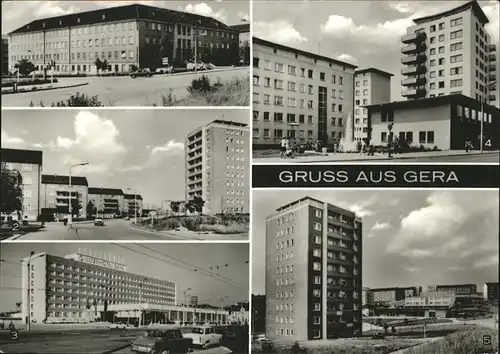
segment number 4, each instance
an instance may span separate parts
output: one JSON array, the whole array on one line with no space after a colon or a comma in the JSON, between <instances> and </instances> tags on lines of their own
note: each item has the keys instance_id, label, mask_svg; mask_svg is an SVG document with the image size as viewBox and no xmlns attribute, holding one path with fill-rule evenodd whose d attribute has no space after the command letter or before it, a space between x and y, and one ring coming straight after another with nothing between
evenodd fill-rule
<instances>
[{"instance_id":1,"label":"number 4","mask_svg":"<svg viewBox=\"0 0 500 354\"><path fill-rule=\"evenodd\" d=\"M484 146L485 144L485 148L486 147L490 148L492 146L491 141L491 139L489 139L485 142Z\"/></svg>"}]
</instances>

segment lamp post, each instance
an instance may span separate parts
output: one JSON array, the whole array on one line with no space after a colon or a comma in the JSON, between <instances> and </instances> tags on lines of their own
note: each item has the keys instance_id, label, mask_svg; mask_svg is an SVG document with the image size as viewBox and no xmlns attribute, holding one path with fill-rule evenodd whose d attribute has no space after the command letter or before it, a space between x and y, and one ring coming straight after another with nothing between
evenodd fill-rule
<instances>
[{"instance_id":1,"label":"lamp post","mask_svg":"<svg viewBox=\"0 0 500 354\"><path fill-rule=\"evenodd\" d=\"M83 163L75 164L69 167L69 194L68 192L69 207L68 226L71 227L72 223L72 198L71 194L72 182L72 169L75 167L88 165L89 163L90 162L85 162Z\"/></svg>"},{"instance_id":2,"label":"lamp post","mask_svg":"<svg viewBox=\"0 0 500 354\"><path fill-rule=\"evenodd\" d=\"M480 152L482 155L484 148L483 149L484 142L484 120L485 110L484 103L481 99L481 113L480 132ZM496 81L492 81L494 82L489 83L490 86L496 84Z\"/></svg>"},{"instance_id":3,"label":"lamp post","mask_svg":"<svg viewBox=\"0 0 500 354\"><path fill-rule=\"evenodd\" d=\"M27 268L27 277L28 281L27 294L27 325L26 330L30 332L31 318L31 305L30 301L31 289L31 279L30 275L31 271L31 260L35 252L31 251L28 259Z\"/></svg>"},{"instance_id":4,"label":"lamp post","mask_svg":"<svg viewBox=\"0 0 500 354\"><path fill-rule=\"evenodd\" d=\"M224 309L224 301L227 297L228 299L228 296L225 296L220 299L221 301L221 306L220 304L221 308L220 306L221 310L221 318L222 316L222 312Z\"/></svg>"}]
</instances>

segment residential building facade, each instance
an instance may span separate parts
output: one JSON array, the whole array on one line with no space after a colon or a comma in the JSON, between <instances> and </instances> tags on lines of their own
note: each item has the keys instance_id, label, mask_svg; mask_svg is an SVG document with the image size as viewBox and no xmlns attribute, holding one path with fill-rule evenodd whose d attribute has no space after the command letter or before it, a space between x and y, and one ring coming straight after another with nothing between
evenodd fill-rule
<instances>
[{"instance_id":1,"label":"residential building facade","mask_svg":"<svg viewBox=\"0 0 500 354\"><path fill-rule=\"evenodd\" d=\"M104 218L112 218L120 215L124 212L125 206L125 201L124 194L123 190L119 189L110 188L88 187L89 202L92 202L94 208L97 216Z\"/></svg>"},{"instance_id":2,"label":"residential building facade","mask_svg":"<svg viewBox=\"0 0 500 354\"><path fill-rule=\"evenodd\" d=\"M97 61L108 63L104 71L116 73L126 73L137 67L154 69L162 66L163 58L168 58L168 64L184 65L184 61L193 59L196 50L199 59L219 65L238 64L238 32L221 22L209 17L167 9L139 4L132 4L35 20L9 33L9 69L14 72L14 66L20 59L27 59L37 67L37 71L44 71L50 67L55 74L94 74L98 72Z\"/></svg>"},{"instance_id":3,"label":"residential building facade","mask_svg":"<svg viewBox=\"0 0 500 354\"><path fill-rule=\"evenodd\" d=\"M494 300L498 301L499 297L499 283L497 282L488 282L484 284L483 289L483 295L485 300L494 301Z\"/></svg>"},{"instance_id":4,"label":"residential building facade","mask_svg":"<svg viewBox=\"0 0 500 354\"><path fill-rule=\"evenodd\" d=\"M306 197L281 207L266 219L266 336L272 339L302 340L327 339L350 336L361 330L362 304L362 263L362 223L353 213L321 201Z\"/></svg>"},{"instance_id":5,"label":"residential building facade","mask_svg":"<svg viewBox=\"0 0 500 354\"><path fill-rule=\"evenodd\" d=\"M20 219L32 221L36 220L41 212L41 205L40 200L41 188L43 155L42 151L13 149L1 148L1 161L7 169L19 172L21 176L22 182L23 198L22 209L16 217L10 215L15 219Z\"/></svg>"},{"instance_id":6,"label":"residential building facade","mask_svg":"<svg viewBox=\"0 0 500 354\"><path fill-rule=\"evenodd\" d=\"M451 292L457 295L461 295L476 294L477 292L477 285L475 284L453 284L451 285L428 285L427 287L427 291L430 292L434 292L438 291L445 292Z\"/></svg>"},{"instance_id":7,"label":"residential building facade","mask_svg":"<svg viewBox=\"0 0 500 354\"><path fill-rule=\"evenodd\" d=\"M2 75L8 74L9 72L9 41L8 36L6 36L2 35L2 54L1 71Z\"/></svg>"},{"instance_id":8,"label":"residential building facade","mask_svg":"<svg viewBox=\"0 0 500 354\"><path fill-rule=\"evenodd\" d=\"M143 204L143 199L141 195L139 194L124 194L124 207L123 211L124 215L126 215L131 218L140 217L142 216L143 210L144 209Z\"/></svg>"},{"instance_id":9,"label":"residential building facade","mask_svg":"<svg viewBox=\"0 0 500 354\"><path fill-rule=\"evenodd\" d=\"M372 138L375 146L387 146L390 134L401 141L405 141L411 146L417 147L421 146L428 149L453 150L463 150L467 139L469 139L477 150L480 145L481 129L483 130L483 148L493 150L498 149L500 143L498 133L500 129L500 110L494 106L483 104L476 100L460 94L445 96L415 100L410 100L367 106L368 112L369 134ZM387 129L392 123L392 130ZM483 116L483 124L480 123Z\"/></svg>"},{"instance_id":10,"label":"residential building facade","mask_svg":"<svg viewBox=\"0 0 500 354\"><path fill-rule=\"evenodd\" d=\"M372 303L387 303L401 301L408 297L416 296L419 295L419 291L418 287L391 287L387 288L375 288L369 289L369 297Z\"/></svg>"},{"instance_id":11,"label":"residential building facade","mask_svg":"<svg viewBox=\"0 0 500 354\"><path fill-rule=\"evenodd\" d=\"M240 60L240 64L246 65L250 65L250 24L248 23L230 26L235 30L238 31L239 42L239 46L240 52L239 51Z\"/></svg>"},{"instance_id":12,"label":"residential building facade","mask_svg":"<svg viewBox=\"0 0 500 354\"><path fill-rule=\"evenodd\" d=\"M209 214L230 213L249 213L249 207L250 190L249 177L250 172L249 137L249 129L246 124L222 120L215 120L207 125L199 128L187 135L185 143L186 165L186 201L193 200L195 196L201 197L205 203L202 211Z\"/></svg>"},{"instance_id":13,"label":"residential building facade","mask_svg":"<svg viewBox=\"0 0 500 354\"><path fill-rule=\"evenodd\" d=\"M71 188L70 185L70 177L62 175L41 175L41 185L40 202L42 214L54 214L59 218L69 215L69 204L71 199L71 209L74 216L82 218L86 218L86 207L88 203L88 182L86 177L76 176L71 176Z\"/></svg>"},{"instance_id":14,"label":"residential building facade","mask_svg":"<svg viewBox=\"0 0 500 354\"><path fill-rule=\"evenodd\" d=\"M355 102L354 107L354 140L359 142L368 138L368 109L363 106L390 102L391 86L391 78L393 74L374 68L369 68L355 71L354 80L355 91L354 98Z\"/></svg>"},{"instance_id":15,"label":"residential building facade","mask_svg":"<svg viewBox=\"0 0 500 354\"><path fill-rule=\"evenodd\" d=\"M266 330L266 295L253 295L252 293L251 300L251 307L252 313L251 318L252 334L264 334Z\"/></svg>"},{"instance_id":16,"label":"residential building facade","mask_svg":"<svg viewBox=\"0 0 500 354\"><path fill-rule=\"evenodd\" d=\"M406 77L401 82L403 87L402 96L409 99L413 99L442 96L453 94L461 94L482 102L495 102L490 100L492 93L490 86L498 92L498 80L492 85L498 76L496 61L495 48L491 46L491 39L484 27L489 21L477 1L471 1L445 12L413 20L414 25L407 29L407 34L402 37L401 61L403 68L401 74Z\"/></svg>"},{"instance_id":17,"label":"residential building facade","mask_svg":"<svg viewBox=\"0 0 500 354\"><path fill-rule=\"evenodd\" d=\"M253 149L277 148L283 137L289 137L292 142L300 144L315 142L319 140L328 145L339 144L345 133L346 118L353 112L353 101L354 65L254 37L252 50L253 60Z\"/></svg>"}]
</instances>

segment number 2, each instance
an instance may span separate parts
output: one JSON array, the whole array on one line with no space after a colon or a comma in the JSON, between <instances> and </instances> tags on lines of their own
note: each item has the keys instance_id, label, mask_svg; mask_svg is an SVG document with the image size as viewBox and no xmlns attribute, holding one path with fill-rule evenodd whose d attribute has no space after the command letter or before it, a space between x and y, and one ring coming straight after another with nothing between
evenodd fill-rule
<instances>
[{"instance_id":1,"label":"number 2","mask_svg":"<svg viewBox=\"0 0 500 354\"><path fill-rule=\"evenodd\" d=\"M14 223L12 229L14 231L18 231L19 229L19 223Z\"/></svg>"},{"instance_id":2,"label":"number 2","mask_svg":"<svg viewBox=\"0 0 500 354\"><path fill-rule=\"evenodd\" d=\"M492 146L491 141L491 139L488 139L485 143L484 145L489 148Z\"/></svg>"}]
</instances>

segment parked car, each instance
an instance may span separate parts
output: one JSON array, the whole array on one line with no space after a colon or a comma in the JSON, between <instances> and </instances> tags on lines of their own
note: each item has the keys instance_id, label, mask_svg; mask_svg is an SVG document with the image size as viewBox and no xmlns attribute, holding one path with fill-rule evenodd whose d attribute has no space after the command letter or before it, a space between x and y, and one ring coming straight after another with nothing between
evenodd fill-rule
<instances>
[{"instance_id":1,"label":"parked car","mask_svg":"<svg viewBox=\"0 0 500 354\"><path fill-rule=\"evenodd\" d=\"M129 219L130 221L130 217L128 216L123 219L128 221Z\"/></svg>"},{"instance_id":2,"label":"parked car","mask_svg":"<svg viewBox=\"0 0 500 354\"><path fill-rule=\"evenodd\" d=\"M205 349L210 346L221 345L222 343L222 335L215 331L214 327L210 326L193 326L190 333L186 333L185 337L193 339L193 345L199 346Z\"/></svg>"},{"instance_id":3,"label":"parked car","mask_svg":"<svg viewBox=\"0 0 500 354\"><path fill-rule=\"evenodd\" d=\"M104 226L104 222L103 219L97 218L94 221L94 225L97 226Z\"/></svg>"},{"instance_id":4,"label":"parked car","mask_svg":"<svg viewBox=\"0 0 500 354\"><path fill-rule=\"evenodd\" d=\"M150 77L154 74L149 70L151 69L146 68L144 69L139 69L135 71L130 74L131 78L142 77Z\"/></svg>"},{"instance_id":5,"label":"parked car","mask_svg":"<svg viewBox=\"0 0 500 354\"><path fill-rule=\"evenodd\" d=\"M153 329L147 330L143 336L135 340L131 344L131 350L136 353L178 354L189 353L191 350L193 339L184 337L179 328L170 328L168 329Z\"/></svg>"},{"instance_id":6,"label":"parked car","mask_svg":"<svg viewBox=\"0 0 500 354\"><path fill-rule=\"evenodd\" d=\"M128 325L121 323L117 322L119 323L112 323L109 327L109 329L114 330L124 330L128 327L126 326Z\"/></svg>"},{"instance_id":7,"label":"parked car","mask_svg":"<svg viewBox=\"0 0 500 354\"><path fill-rule=\"evenodd\" d=\"M171 74L173 71L173 66L170 66L168 67L157 68L155 71L155 74Z\"/></svg>"}]
</instances>

